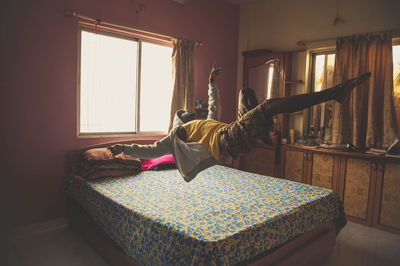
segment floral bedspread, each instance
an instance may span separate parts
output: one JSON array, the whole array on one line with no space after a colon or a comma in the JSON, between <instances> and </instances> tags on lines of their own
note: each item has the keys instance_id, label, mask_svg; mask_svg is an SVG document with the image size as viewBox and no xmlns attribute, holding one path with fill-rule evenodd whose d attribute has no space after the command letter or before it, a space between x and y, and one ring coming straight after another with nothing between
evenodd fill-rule
<instances>
[{"instance_id":1,"label":"floral bedspread","mask_svg":"<svg viewBox=\"0 0 400 266\"><path fill-rule=\"evenodd\" d=\"M109 178L85 181L77 188L71 188L67 192L81 204L91 216L118 245L128 254L144 265L205 265L236 264L259 256L297 236L342 215L338 198L332 190L312 186L281 179L245 172L218 165L202 171L191 183L185 182L177 170L145 171L129 177Z\"/></svg>"}]
</instances>

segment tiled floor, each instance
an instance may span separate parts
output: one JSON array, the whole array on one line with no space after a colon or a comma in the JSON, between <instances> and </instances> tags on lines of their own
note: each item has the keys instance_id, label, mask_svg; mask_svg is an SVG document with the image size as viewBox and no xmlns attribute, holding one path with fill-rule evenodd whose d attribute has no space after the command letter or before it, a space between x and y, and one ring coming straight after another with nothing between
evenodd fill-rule
<instances>
[{"instance_id":1,"label":"tiled floor","mask_svg":"<svg viewBox=\"0 0 400 266\"><path fill-rule=\"evenodd\" d=\"M324 266L339 265L355 265L369 266L380 265L378 266L400 265L400 235L394 234L384 231L354 223L348 222L344 229L340 233L337 238L335 247L330 257Z\"/></svg>"},{"instance_id":2,"label":"tiled floor","mask_svg":"<svg viewBox=\"0 0 400 266\"><path fill-rule=\"evenodd\" d=\"M78 266L106 266L107 264L99 255L78 236L67 228L60 229L46 232L40 234L32 235L28 238L14 240L9 257L9 266L67 266L71 265ZM332 254L323 266L340 265L362 266L375 265L383 266L390 265L400 265L400 235L393 234L372 228L349 222L339 235L337 239L336 245Z\"/></svg>"}]
</instances>

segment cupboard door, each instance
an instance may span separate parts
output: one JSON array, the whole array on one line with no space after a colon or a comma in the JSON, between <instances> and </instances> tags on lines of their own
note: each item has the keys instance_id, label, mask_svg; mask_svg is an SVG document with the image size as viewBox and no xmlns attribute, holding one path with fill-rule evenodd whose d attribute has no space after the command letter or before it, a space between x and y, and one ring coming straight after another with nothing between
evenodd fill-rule
<instances>
[{"instance_id":1,"label":"cupboard door","mask_svg":"<svg viewBox=\"0 0 400 266\"><path fill-rule=\"evenodd\" d=\"M259 174L261 174L269 176L275 176L275 151L276 150L257 147L247 154L246 155L244 159L245 160L244 165L244 170L247 171Z\"/></svg>"},{"instance_id":2,"label":"cupboard door","mask_svg":"<svg viewBox=\"0 0 400 266\"><path fill-rule=\"evenodd\" d=\"M303 162L303 158L306 153L301 152L303 151L290 150L286 150L285 157L285 169L284 178L290 180L298 182L303 182L303 165L305 165Z\"/></svg>"},{"instance_id":3,"label":"cupboard door","mask_svg":"<svg viewBox=\"0 0 400 266\"><path fill-rule=\"evenodd\" d=\"M313 154L312 175L311 184L317 186L326 188L331 189L333 189L332 185L334 170L334 156L332 155L315 153Z\"/></svg>"},{"instance_id":4,"label":"cupboard door","mask_svg":"<svg viewBox=\"0 0 400 266\"><path fill-rule=\"evenodd\" d=\"M371 172L371 161L367 160L357 159L351 158L347 158L346 173L345 177L344 198L344 208L346 215L347 215L366 221L368 213L368 204L370 184Z\"/></svg>"},{"instance_id":5,"label":"cupboard door","mask_svg":"<svg viewBox=\"0 0 400 266\"><path fill-rule=\"evenodd\" d=\"M386 163L384 172L381 199L381 204L379 224L400 229L400 164L390 163Z\"/></svg>"}]
</instances>

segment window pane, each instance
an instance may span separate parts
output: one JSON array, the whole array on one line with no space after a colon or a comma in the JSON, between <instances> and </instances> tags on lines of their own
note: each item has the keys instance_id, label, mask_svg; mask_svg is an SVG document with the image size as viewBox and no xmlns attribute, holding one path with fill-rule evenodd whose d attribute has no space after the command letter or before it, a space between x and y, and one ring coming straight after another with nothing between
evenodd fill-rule
<instances>
[{"instance_id":1,"label":"window pane","mask_svg":"<svg viewBox=\"0 0 400 266\"><path fill-rule=\"evenodd\" d=\"M328 54L327 57L327 81L326 88L330 88L334 86L333 81L334 70L335 58L335 54Z\"/></svg>"},{"instance_id":2,"label":"window pane","mask_svg":"<svg viewBox=\"0 0 400 266\"><path fill-rule=\"evenodd\" d=\"M400 45L396 45L394 46L393 47L393 70L394 90L394 101L396 113L397 121L397 127L399 138L400 136Z\"/></svg>"},{"instance_id":3,"label":"window pane","mask_svg":"<svg viewBox=\"0 0 400 266\"><path fill-rule=\"evenodd\" d=\"M317 55L315 59L315 63L314 82L314 91L321 91L322 89L323 84L324 80L325 60L325 55Z\"/></svg>"},{"instance_id":4,"label":"window pane","mask_svg":"<svg viewBox=\"0 0 400 266\"><path fill-rule=\"evenodd\" d=\"M335 53L324 53L322 54L315 54L313 70L314 77L313 84L315 92L319 91L324 90L333 86L333 79L335 59ZM324 141L331 141L331 129L332 123L333 105L332 100L328 102L316 105L311 108L310 126L314 128L315 132L321 131L319 132L322 139L324 133Z\"/></svg>"},{"instance_id":5,"label":"window pane","mask_svg":"<svg viewBox=\"0 0 400 266\"><path fill-rule=\"evenodd\" d=\"M269 99L274 98L275 95L271 95L273 94L272 89L273 80L274 76L274 63L270 63L269 66L268 73L267 90L267 98L265 99Z\"/></svg>"},{"instance_id":6,"label":"window pane","mask_svg":"<svg viewBox=\"0 0 400 266\"><path fill-rule=\"evenodd\" d=\"M142 46L141 84L140 95L140 131L163 131L167 132L170 118L170 109L173 89L172 68L172 61L171 57L173 48L144 42L143 41Z\"/></svg>"},{"instance_id":7,"label":"window pane","mask_svg":"<svg viewBox=\"0 0 400 266\"><path fill-rule=\"evenodd\" d=\"M81 82L80 87L81 92L80 121L80 133L99 132L135 132L135 100L137 64L137 42L135 41L82 31L81 36L81 74L80 78Z\"/></svg>"},{"instance_id":8,"label":"window pane","mask_svg":"<svg viewBox=\"0 0 400 266\"><path fill-rule=\"evenodd\" d=\"M315 57L314 76L314 91L320 91L329 88L333 86L333 76L334 72L335 54L322 54L320 55L316 55Z\"/></svg>"},{"instance_id":9,"label":"window pane","mask_svg":"<svg viewBox=\"0 0 400 266\"><path fill-rule=\"evenodd\" d=\"M400 97L400 45L397 45L393 46L393 69L394 87L394 93L395 97Z\"/></svg>"}]
</instances>

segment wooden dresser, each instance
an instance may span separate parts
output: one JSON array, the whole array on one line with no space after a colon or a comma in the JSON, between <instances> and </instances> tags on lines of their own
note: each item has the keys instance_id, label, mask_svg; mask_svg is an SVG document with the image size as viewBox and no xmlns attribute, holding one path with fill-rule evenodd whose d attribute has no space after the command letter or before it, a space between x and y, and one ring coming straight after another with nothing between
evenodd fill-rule
<instances>
[{"instance_id":1,"label":"wooden dresser","mask_svg":"<svg viewBox=\"0 0 400 266\"><path fill-rule=\"evenodd\" d=\"M348 220L393 232L400 233L400 159L368 154L346 152L334 150L287 144L282 146L279 160L275 164L275 147L259 144L251 152L240 157L236 166L242 170L286 179L331 189L337 192L343 203Z\"/></svg>"}]
</instances>

